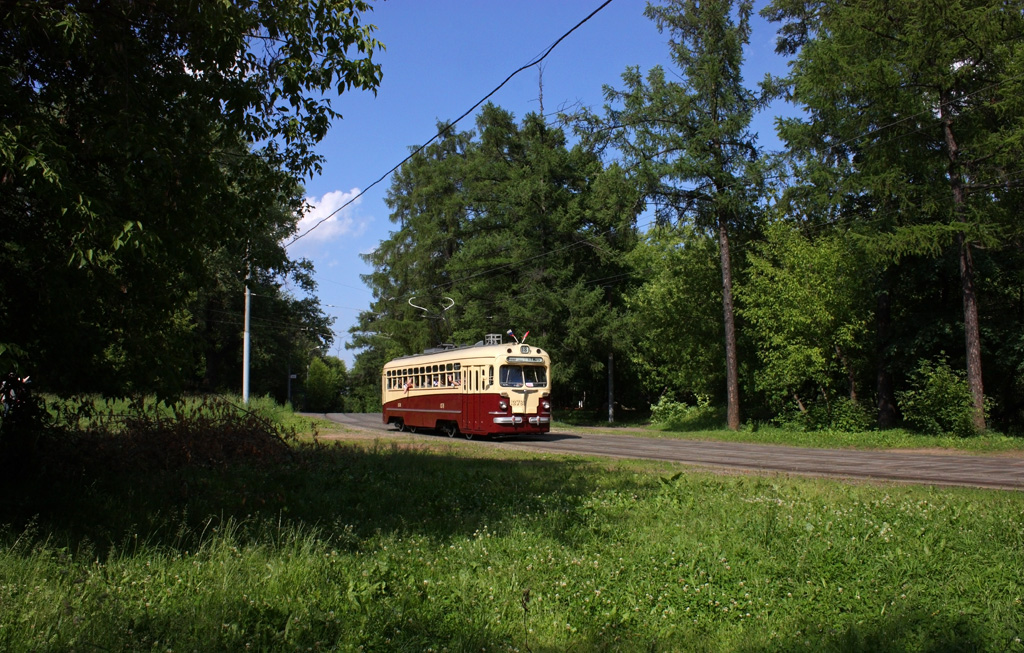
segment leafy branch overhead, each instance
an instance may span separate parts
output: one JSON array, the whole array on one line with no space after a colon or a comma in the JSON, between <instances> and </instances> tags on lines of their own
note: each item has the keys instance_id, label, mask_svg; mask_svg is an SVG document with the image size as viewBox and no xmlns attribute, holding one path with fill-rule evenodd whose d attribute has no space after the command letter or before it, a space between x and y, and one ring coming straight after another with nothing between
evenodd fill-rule
<instances>
[{"instance_id":1,"label":"leafy branch overhead","mask_svg":"<svg viewBox=\"0 0 1024 653\"><path fill-rule=\"evenodd\" d=\"M0 240L0 265L14 273L0 280L0 330L45 369L55 387L75 387L91 378L134 387L174 386L191 377L203 354L195 350L196 296L225 274L214 266L225 264L238 282L249 268L309 280L302 263L291 260L279 242L294 232L302 200L301 179L319 172L322 156L315 149L339 115L331 97L349 90L376 90L382 72L372 55L383 47L361 17L371 6L360 0L193 2L112 0L108 2L17 0L0 5ZM136 361L131 380L113 359ZM136 333L145 324L151 334Z\"/></svg>"}]
</instances>

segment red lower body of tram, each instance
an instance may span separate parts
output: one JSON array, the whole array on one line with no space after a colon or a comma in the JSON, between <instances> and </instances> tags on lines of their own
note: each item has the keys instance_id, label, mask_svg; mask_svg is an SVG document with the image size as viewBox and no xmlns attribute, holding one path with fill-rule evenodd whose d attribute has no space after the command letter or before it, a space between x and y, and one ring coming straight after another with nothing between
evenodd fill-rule
<instances>
[{"instance_id":1,"label":"red lower body of tram","mask_svg":"<svg viewBox=\"0 0 1024 653\"><path fill-rule=\"evenodd\" d=\"M549 399L544 395L536 402L537 408L535 413L515 412L508 397L495 393L482 393L464 394L459 392L416 395L413 389L408 396L386 403L383 407L383 423L393 425L400 430L434 430L446 433L451 437L461 434L468 438L475 436L506 436L546 433L550 431L551 411Z\"/></svg>"}]
</instances>

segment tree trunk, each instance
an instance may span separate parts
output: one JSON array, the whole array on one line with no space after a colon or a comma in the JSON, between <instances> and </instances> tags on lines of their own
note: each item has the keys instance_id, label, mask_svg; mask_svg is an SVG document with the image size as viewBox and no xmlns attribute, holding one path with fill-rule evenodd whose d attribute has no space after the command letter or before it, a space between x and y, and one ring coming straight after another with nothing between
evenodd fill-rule
<instances>
[{"instance_id":1,"label":"tree trunk","mask_svg":"<svg viewBox=\"0 0 1024 653\"><path fill-rule=\"evenodd\" d=\"M976 430L981 431L986 428L980 347L980 334L977 301L974 282L974 267L970 244L961 232L958 236L959 260L962 286L965 333L967 374L973 405L973 423Z\"/></svg>"},{"instance_id":2,"label":"tree trunk","mask_svg":"<svg viewBox=\"0 0 1024 653\"><path fill-rule=\"evenodd\" d=\"M877 419L879 428L883 430L894 428L896 422L896 409L892 374L890 369L889 350L889 341L891 337L891 297L890 293L891 279L890 273L887 269L883 274L882 288L876 299L876 359L877 363L876 372L877 394Z\"/></svg>"},{"instance_id":3,"label":"tree trunk","mask_svg":"<svg viewBox=\"0 0 1024 653\"><path fill-rule=\"evenodd\" d=\"M963 301L967 376L973 404L973 423L976 430L981 431L985 429L984 400L980 346L980 332L979 328L974 266L970 243L967 239L964 231L957 234L957 242ZM966 223L966 197L959 158L959 147L952 128L953 117L949 113L947 109L950 99L948 94L944 94L940 99L940 108L948 159L948 175L953 198L953 206L954 214L960 223Z\"/></svg>"},{"instance_id":4,"label":"tree trunk","mask_svg":"<svg viewBox=\"0 0 1024 653\"><path fill-rule=\"evenodd\" d=\"M723 290L723 306L725 339L727 390L727 420L728 428L735 431L739 429L740 423L740 411L738 381L738 369L734 311L732 292L731 262L727 227L724 220L719 220L719 238L721 267Z\"/></svg>"}]
</instances>

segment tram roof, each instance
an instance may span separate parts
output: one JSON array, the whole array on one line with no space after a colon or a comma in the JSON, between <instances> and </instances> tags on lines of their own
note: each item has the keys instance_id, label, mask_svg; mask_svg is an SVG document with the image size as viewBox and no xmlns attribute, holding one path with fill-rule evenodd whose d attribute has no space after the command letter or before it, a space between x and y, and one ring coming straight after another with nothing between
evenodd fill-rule
<instances>
[{"instance_id":1,"label":"tram roof","mask_svg":"<svg viewBox=\"0 0 1024 653\"><path fill-rule=\"evenodd\" d=\"M496 356L507 352L503 351L513 347L519 347L524 343L499 343L489 344L481 341L471 345L446 345L430 348L421 353L408 355L393 359L387 363L385 367L395 364L401 361L423 360L424 362L438 360L446 360L468 354L469 355ZM547 351L528 345L532 351L541 356L547 356ZM516 349L511 352L516 354Z\"/></svg>"}]
</instances>

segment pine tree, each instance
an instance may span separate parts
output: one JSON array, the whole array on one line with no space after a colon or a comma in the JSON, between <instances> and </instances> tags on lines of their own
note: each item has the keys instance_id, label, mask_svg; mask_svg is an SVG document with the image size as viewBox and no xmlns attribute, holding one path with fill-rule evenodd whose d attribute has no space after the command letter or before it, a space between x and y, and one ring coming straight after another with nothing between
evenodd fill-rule
<instances>
[{"instance_id":1,"label":"pine tree","mask_svg":"<svg viewBox=\"0 0 1024 653\"><path fill-rule=\"evenodd\" d=\"M774 20L783 21L779 50L796 56L788 82L791 99L808 108L809 118L784 122L781 135L804 161L804 176L825 200L840 203L860 202L861 217L878 246L894 262L907 255L936 255L952 247L958 260L963 311L966 370L974 404L974 424L979 431L985 427L980 334L975 257L978 247L1001 247L1008 230L1020 230L1011 221L1020 179L1018 163L1024 151L1024 97L1020 72L1024 56L1024 14L1020 3L975 0L892 2L869 0L848 3L825 0L776 0L766 12Z\"/></svg>"},{"instance_id":2,"label":"pine tree","mask_svg":"<svg viewBox=\"0 0 1024 653\"><path fill-rule=\"evenodd\" d=\"M590 119L591 131L623 153L626 167L646 197L655 204L660 220L691 224L716 236L722 292L722 319L725 348L727 423L734 430L740 426L739 374L733 291L733 256L731 251L733 234L750 223L761 183L760 158L748 125L761 100L755 92L744 86L741 70L744 47L749 41L752 3L745 0L671 0L662 5L648 5L645 14L655 21L660 31L668 34L672 61L677 66L681 82L670 81L664 69L654 66L644 78L635 67L623 73L624 90L605 89L609 103L604 120Z\"/></svg>"}]
</instances>

